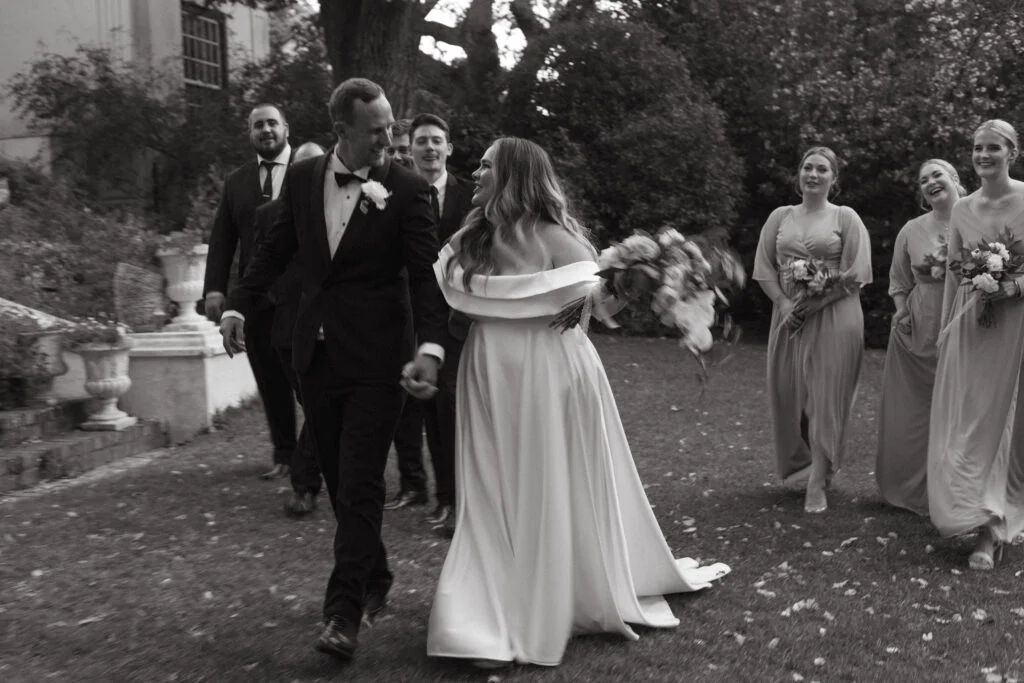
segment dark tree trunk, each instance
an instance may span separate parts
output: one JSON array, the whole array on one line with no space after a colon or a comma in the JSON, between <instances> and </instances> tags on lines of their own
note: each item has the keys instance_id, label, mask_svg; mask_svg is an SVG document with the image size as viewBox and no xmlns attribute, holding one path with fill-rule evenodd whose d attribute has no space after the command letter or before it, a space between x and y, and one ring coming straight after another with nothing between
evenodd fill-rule
<instances>
[{"instance_id":1,"label":"dark tree trunk","mask_svg":"<svg viewBox=\"0 0 1024 683\"><path fill-rule=\"evenodd\" d=\"M357 76L371 79L383 87L396 114L404 111L416 78L416 60L425 16L438 0L320 0L320 18L335 83Z\"/></svg>"}]
</instances>

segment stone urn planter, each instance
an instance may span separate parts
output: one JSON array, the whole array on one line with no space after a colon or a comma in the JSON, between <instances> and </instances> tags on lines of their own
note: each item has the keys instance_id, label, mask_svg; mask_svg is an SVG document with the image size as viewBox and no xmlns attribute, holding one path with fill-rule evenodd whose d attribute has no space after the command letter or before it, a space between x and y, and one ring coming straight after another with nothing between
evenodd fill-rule
<instances>
[{"instance_id":1,"label":"stone urn planter","mask_svg":"<svg viewBox=\"0 0 1024 683\"><path fill-rule=\"evenodd\" d=\"M85 389L94 400L96 408L79 427L84 430L95 431L120 431L137 423L137 418L129 415L118 408L118 401L128 390L132 384L129 374L131 340L128 338L113 344L107 343L87 343L76 346L74 351L82 356L86 374Z\"/></svg>"},{"instance_id":2,"label":"stone urn planter","mask_svg":"<svg viewBox=\"0 0 1024 683\"><path fill-rule=\"evenodd\" d=\"M209 245L198 244L189 248L163 248L157 251L157 256L161 262L163 273L167 283L167 296L177 304L179 313L163 330L167 331L204 331L214 325L196 311L196 305L203 295L206 259Z\"/></svg>"}]
</instances>

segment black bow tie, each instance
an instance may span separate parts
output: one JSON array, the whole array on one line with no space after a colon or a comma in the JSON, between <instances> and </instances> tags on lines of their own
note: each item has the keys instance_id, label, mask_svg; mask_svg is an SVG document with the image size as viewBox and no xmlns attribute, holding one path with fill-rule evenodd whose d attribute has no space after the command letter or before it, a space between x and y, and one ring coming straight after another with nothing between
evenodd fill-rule
<instances>
[{"instance_id":1,"label":"black bow tie","mask_svg":"<svg viewBox=\"0 0 1024 683\"><path fill-rule=\"evenodd\" d=\"M335 172L334 176L338 186L343 187L350 182L355 181L361 183L366 182L366 179L361 177L354 173L341 173Z\"/></svg>"}]
</instances>

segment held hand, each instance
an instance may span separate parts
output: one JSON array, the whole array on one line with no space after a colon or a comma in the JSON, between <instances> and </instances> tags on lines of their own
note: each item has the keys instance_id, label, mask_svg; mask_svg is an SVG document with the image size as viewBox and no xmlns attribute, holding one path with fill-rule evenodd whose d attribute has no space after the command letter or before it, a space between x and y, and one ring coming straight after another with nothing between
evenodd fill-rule
<instances>
[{"instance_id":1,"label":"held hand","mask_svg":"<svg viewBox=\"0 0 1024 683\"><path fill-rule=\"evenodd\" d=\"M431 399L438 391L437 385L438 369L439 363L437 359L427 354L419 353L415 359L403 367L401 385L412 397L422 400Z\"/></svg>"},{"instance_id":2,"label":"held hand","mask_svg":"<svg viewBox=\"0 0 1024 683\"><path fill-rule=\"evenodd\" d=\"M210 292L205 295L204 308L205 314L208 319L215 322L219 321L224 310L225 298L224 294L217 292Z\"/></svg>"},{"instance_id":3,"label":"held hand","mask_svg":"<svg viewBox=\"0 0 1024 683\"><path fill-rule=\"evenodd\" d=\"M996 292L990 293L982 293L981 298L983 302L990 302L1010 298L1015 298L1020 296L1020 291L1014 280L1008 277L999 281L999 288Z\"/></svg>"},{"instance_id":4,"label":"held hand","mask_svg":"<svg viewBox=\"0 0 1024 683\"><path fill-rule=\"evenodd\" d=\"M893 316L892 321L892 325L899 331L905 334L910 334L911 330L909 310L905 309L897 311Z\"/></svg>"},{"instance_id":5,"label":"held hand","mask_svg":"<svg viewBox=\"0 0 1024 683\"><path fill-rule=\"evenodd\" d=\"M803 318L798 315L796 311L797 303L787 298L778 304L782 325L794 332L800 329L803 324Z\"/></svg>"},{"instance_id":6,"label":"held hand","mask_svg":"<svg viewBox=\"0 0 1024 683\"><path fill-rule=\"evenodd\" d=\"M221 319L220 328L222 336L225 350L229 357L233 357L235 353L246 351L244 335L243 321L234 316Z\"/></svg>"}]
</instances>

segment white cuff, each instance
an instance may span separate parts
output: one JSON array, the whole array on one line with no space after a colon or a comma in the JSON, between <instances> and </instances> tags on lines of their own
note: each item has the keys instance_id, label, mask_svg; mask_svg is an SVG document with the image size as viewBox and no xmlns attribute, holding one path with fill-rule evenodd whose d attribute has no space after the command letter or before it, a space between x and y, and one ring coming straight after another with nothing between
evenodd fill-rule
<instances>
[{"instance_id":1,"label":"white cuff","mask_svg":"<svg viewBox=\"0 0 1024 683\"><path fill-rule=\"evenodd\" d=\"M444 364L445 354L444 348L440 345L435 343L422 343L418 349L418 353L433 356L438 359L439 363Z\"/></svg>"},{"instance_id":2,"label":"white cuff","mask_svg":"<svg viewBox=\"0 0 1024 683\"><path fill-rule=\"evenodd\" d=\"M244 322L245 318L239 311L229 310L222 313L221 318L222 320L226 318L235 318L239 319Z\"/></svg>"}]
</instances>

